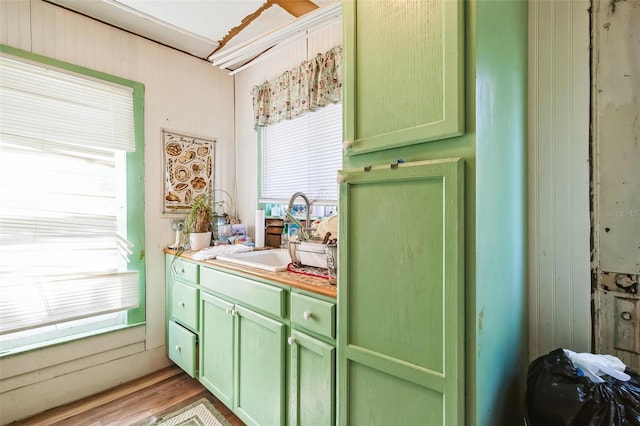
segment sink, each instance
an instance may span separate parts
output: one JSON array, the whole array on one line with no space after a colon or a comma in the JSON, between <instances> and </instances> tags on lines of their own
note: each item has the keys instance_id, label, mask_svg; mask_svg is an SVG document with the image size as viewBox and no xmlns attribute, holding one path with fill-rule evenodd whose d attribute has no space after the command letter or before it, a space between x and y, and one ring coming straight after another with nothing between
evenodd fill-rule
<instances>
[{"instance_id":1,"label":"sink","mask_svg":"<svg viewBox=\"0 0 640 426\"><path fill-rule=\"evenodd\" d=\"M216 256L218 260L225 261L274 272L286 271L287 267L291 260L288 250L282 249L274 249L272 250L263 250L240 253L220 255Z\"/></svg>"}]
</instances>

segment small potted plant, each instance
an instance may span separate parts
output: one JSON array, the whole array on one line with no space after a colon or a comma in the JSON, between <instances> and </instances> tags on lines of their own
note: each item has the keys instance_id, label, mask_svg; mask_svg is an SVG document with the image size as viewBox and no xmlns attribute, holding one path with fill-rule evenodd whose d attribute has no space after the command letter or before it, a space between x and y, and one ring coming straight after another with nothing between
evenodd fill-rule
<instances>
[{"instance_id":1,"label":"small potted plant","mask_svg":"<svg viewBox=\"0 0 640 426\"><path fill-rule=\"evenodd\" d=\"M211 197L207 194L202 194L194 198L190 211L185 220L184 229L189 238L191 250L199 250L210 246L211 240L211 225L214 218L214 212Z\"/></svg>"}]
</instances>

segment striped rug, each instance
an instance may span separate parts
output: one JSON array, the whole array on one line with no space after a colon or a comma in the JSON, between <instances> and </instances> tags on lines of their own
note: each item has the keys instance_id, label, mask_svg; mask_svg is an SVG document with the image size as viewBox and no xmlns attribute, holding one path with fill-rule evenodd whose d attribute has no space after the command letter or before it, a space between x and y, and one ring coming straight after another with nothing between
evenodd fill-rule
<instances>
[{"instance_id":1,"label":"striped rug","mask_svg":"<svg viewBox=\"0 0 640 426\"><path fill-rule=\"evenodd\" d=\"M193 403L186 406L157 420L153 425L162 426L230 426L230 424L221 413L219 413L211 403L205 397Z\"/></svg>"}]
</instances>

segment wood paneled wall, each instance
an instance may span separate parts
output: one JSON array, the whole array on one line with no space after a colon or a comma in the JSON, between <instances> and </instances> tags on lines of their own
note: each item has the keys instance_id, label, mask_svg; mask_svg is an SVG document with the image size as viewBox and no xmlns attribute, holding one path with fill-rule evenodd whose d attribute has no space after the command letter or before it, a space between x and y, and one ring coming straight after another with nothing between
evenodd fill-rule
<instances>
[{"instance_id":1,"label":"wood paneled wall","mask_svg":"<svg viewBox=\"0 0 640 426\"><path fill-rule=\"evenodd\" d=\"M589 352L591 345L591 311L589 181L589 1L534 0L529 2L529 95L528 172L529 272L529 355L531 360L559 347L567 348L579 352Z\"/></svg>"}]
</instances>

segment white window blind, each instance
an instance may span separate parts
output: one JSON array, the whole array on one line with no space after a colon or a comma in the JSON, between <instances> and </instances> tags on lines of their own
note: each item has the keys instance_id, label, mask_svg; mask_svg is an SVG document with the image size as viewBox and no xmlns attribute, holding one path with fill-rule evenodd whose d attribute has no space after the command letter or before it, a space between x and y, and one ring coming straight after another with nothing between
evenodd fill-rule
<instances>
[{"instance_id":1,"label":"white window blind","mask_svg":"<svg viewBox=\"0 0 640 426\"><path fill-rule=\"evenodd\" d=\"M341 166L342 156L342 104L332 104L300 117L261 128L262 156L261 202L268 203L274 202L279 203L288 201L293 193L301 191L316 203L337 203L338 196L337 173Z\"/></svg>"},{"instance_id":2,"label":"white window blind","mask_svg":"<svg viewBox=\"0 0 640 426\"><path fill-rule=\"evenodd\" d=\"M9 333L139 307L139 279L137 271L129 271L127 266L131 245L126 239L126 152L135 150L132 89L75 75L0 55L0 200L0 290L0 334Z\"/></svg>"}]
</instances>

